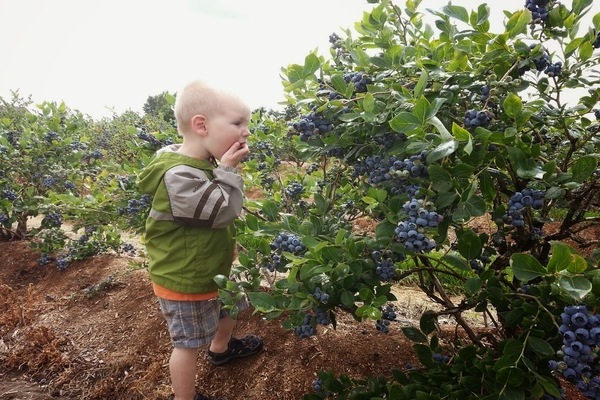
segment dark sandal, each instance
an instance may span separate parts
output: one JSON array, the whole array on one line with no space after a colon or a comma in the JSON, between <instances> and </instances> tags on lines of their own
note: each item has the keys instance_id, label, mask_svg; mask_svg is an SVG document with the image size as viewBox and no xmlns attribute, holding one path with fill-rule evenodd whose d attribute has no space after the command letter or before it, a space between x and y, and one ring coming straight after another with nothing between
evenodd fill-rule
<instances>
[{"instance_id":1,"label":"dark sandal","mask_svg":"<svg viewBox=\"0 0 600 400\"><path fill-rule=\"evenodd\" d=\"M263 348L263 340L259 336L253 335L249 335L241 338L231 338L226 351L222 353L215 353L208 350L207 353L208 359L211 364L215 366L220 366L236 358L245 357L258 353Z\"/></svg>"}]
</instances>

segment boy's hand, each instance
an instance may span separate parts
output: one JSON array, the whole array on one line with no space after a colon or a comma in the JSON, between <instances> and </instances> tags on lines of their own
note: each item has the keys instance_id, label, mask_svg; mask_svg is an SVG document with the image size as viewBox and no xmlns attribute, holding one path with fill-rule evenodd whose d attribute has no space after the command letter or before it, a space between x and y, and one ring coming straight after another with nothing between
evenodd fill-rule
<instances>
[{"instance_id":1,"label":"boy's hand","mask_svg":"<svg viewBox=\"0 0 600 400\"><path fill-rule=\"evenodd\" d=\"M240 161L250 153L249 149L246 143L235 142L223 155L220 161L221 165L226 166L233 167L237 167Z\"/></svg>"}]
</instances>

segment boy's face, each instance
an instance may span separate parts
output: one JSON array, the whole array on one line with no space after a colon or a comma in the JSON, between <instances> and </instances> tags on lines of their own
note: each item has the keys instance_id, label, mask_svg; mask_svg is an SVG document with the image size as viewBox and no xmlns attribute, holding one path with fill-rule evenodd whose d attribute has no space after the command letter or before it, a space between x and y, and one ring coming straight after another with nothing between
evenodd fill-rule
<instances>
[{"instance_id":1,"label":"boy's face","mask_svg":"<svg viewBox=\"0 0 600 400\"><path fill-rule=\"evenodd\" d=\"M245 144L247 138L250 134L248 127L250 120L250 111L246 105L240 101L232 98L222 102L222 108L216 113L207 118L206 123L206 127L208 132L205 144L212 156L219 160L228 149L236 142Z\"/></svg>"}]
</instances>

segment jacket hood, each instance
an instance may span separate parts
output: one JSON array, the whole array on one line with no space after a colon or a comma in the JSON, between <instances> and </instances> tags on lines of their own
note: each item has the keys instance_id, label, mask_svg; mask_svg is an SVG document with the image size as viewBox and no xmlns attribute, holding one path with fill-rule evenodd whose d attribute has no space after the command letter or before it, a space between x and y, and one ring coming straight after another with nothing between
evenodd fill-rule
<instances>
[{"instance_id":1,"label":"jacket hood","mask_svg":"<svg viewBox=\"0 0 600 400\"><path fill-rule=\"evenodd\" d=\"M213 170L214 166L210 162L202 160L198 160L176 153L182 144L173 144L162 148L157 151L154 158L151 161L139 174L137 184L142 193L154 195L160 184L166 171L178 164L184 164L207 170Z\"/></svg>"}]
</instances>

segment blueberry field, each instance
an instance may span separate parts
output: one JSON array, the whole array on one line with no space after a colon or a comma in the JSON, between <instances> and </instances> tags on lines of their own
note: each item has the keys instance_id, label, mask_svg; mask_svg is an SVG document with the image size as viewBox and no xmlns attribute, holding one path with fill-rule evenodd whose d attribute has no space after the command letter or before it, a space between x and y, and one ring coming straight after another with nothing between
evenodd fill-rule
<instances>
[{"instance_id":1,"label":"blueberry field","mask_svg":"<svg viewBox=\"0 0 600 400\"><path fill-rule=\"evenodd\" d=\"M279 399L600 399L600 169L598 165L600 124L600 14L592 15L593 0L526 0L521 8L504 11L503 29L492 30L489 6L475 3L472 10L451 4L431 10L421 1L368 0L372 8L358 18L353 30L332 31L327 55L308 53L301 64L289 64L280 74L286 105L283 110L254 109L249 154L242 167L247 194L243 214L236 222L238 250L232 276L216 276L222 302L236 315L235 302L244 291L252 302L252 312L239 313L241 329L266 330L266 350L254 364L230 367L229 372L241 379L226 386L222 395ZM163 364L169 345L145 277L146 260L141 239L152 199L138 192L136 177L160 147L180 141L171 109L177 94L165 92L147 99L143 113L127 112L97 121L51 99L38 105L15 93L0 104L0 244L6 257L0 260L0 369L3 378L27 376L62 398L154 398L169 395ZM74 353L76 333L83 329L84 309L97 311L97 323L87 324L90 348L111 347L102 338L135 350L116 358L117 350L86 356L84 346ZM35 298L50 299L78 322L75 330L56 314L45 316ZM122 317L130 314L142 347L116 339L131 336ZM223 372L203 365L199 386ZM150 381L158 387L149 395L143 391ZM219 396L218 384L209 388Z\"/></svg>"}]
</instances>

